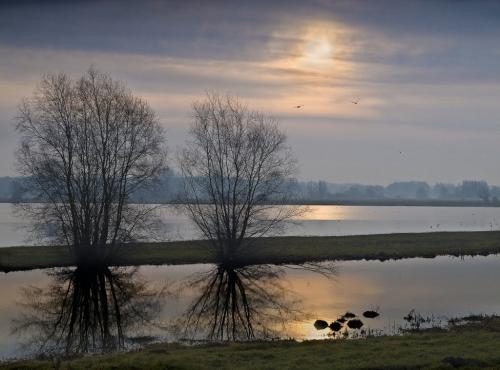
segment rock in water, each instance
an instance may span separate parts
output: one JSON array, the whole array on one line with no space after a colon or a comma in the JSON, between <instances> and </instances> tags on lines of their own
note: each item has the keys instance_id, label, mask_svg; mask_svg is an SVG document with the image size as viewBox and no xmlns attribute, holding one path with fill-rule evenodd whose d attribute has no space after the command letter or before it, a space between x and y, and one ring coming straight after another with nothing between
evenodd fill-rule
<instances>
[{"instance_id":1,"label":"rock in water","mask_svg":"<svg viewBox=\"0 0 500 370\"><path fill-rule=\"evenodd\" d=\"M379 313L375 311L371 310L369 310L364 312L363 311L363 316L367 318L375 318L379 316Z\"/></svg>"},{"instance_id":2,"label":"rock in water","mask_svg":"<svg viewBox=\"0 0 500 370\"><path fill-rule=\"evenodd\" d=\"M350 312L346 312L343 317L346 318L353 318L357 316L355 314Z\"/></svg>"},{"instance_id":3,"label":"rock in water","mask_svg":"<svg viewBox=\"0 0 500 370\"><path fill-rule=\"evenodd\" d=\"M332 322L329 327L330 327L331 330L335 332L339 331L342 327L342 324L340 322L336 321L334 322Z\"/></svg>"},{"instance_id":4,"label":"rock in water","mask_svg":"<svg viewBox=\"0 0 500 370\"><path fill-rule=\"evenodd\" d=\"M352 319L347 322L347 326L352 329L359 329L364 325L362 321L358 319Z\"/></svg>"},{"instance_id":5,"label":"rock in water","mask_svg":"<svg viewBox=\"0 0 500 370\"><path fill-rule=\"evenodd\" d=\"M314 327L318 330L322 330L328 327L328 323L326 321L322 320L316 320L314 324Z\"/></svg>"}]
</instances>

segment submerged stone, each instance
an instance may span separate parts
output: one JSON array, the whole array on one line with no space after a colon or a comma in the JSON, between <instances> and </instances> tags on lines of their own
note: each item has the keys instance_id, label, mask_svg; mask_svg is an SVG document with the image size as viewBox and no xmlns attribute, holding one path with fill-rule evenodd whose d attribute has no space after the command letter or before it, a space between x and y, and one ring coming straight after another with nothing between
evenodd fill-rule
<instances>
[{"instance_id":1,"label":"submerged stone","mask_svg":"<svg viewBox=\"0 0 500 370\"><path fill-rule=\"evenodd\" d=\"M371 310L369 310L364 312L363 311L363 316L367 318L375 318L379 316L379 313L375 311Z\"/></svg>"},{"instance_id":2,"label":"submerged stone","mask_svg":"<svg viewBox=\"0 0 500 370\"><path fill-rule=\"evenodd\" d=\"M342 324L340 322L336 321L334 322L332 322L329 327L330 327L331 330L335 332L339 331L342 327Z\"/></svg>"},{"instance_id":3,"label":"submerged stone","mask_svg":"<svg viewBox=\"0 0 500 370\"><path fill-rule=\"evenodd\" d=\"M359 329L364 325L362 321L358 319L352 319L347 322L347 326L352 329Z\"/></svg>"},{"instance_id":4,"label":"submerged stone","mask_svg":"<svg viewBox=\"0 0 500 370\"><path fill-rule=\"evenodd\" d=\"M328 323L326 321L322 320L316 320L314 324L314 327L318 330L322 330L328 327Z\"/></svg>"}]
</instances>

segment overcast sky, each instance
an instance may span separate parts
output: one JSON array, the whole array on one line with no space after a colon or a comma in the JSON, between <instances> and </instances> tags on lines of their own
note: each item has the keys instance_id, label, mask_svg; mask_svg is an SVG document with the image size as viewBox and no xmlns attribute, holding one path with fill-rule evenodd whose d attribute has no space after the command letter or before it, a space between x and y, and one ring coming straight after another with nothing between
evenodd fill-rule
<instances>
[{"instance_id":1,"label":"overcast sky","mask_svg":"<svg viewBox=\"0 0 500 370\"><path fill-rule=\"evenodd\" d=\"M477 179L500 185L500 1L182 1L127 2L123 1L16 1L0 2L0 175L14 175L14 152L19 140L12 123L20 99L31 94L44 73L65 72L77 78L92 65L127 83L134 93L147 99L156 111L167 130L169 146L172 153L184 143L191 120L191 104L209 90L238 95L252 108L266 112L278 118L299 161L301 179L386 184L395 180L423 180L431 182L457 182L463 179Z\"/></svg>"}]
</instances>

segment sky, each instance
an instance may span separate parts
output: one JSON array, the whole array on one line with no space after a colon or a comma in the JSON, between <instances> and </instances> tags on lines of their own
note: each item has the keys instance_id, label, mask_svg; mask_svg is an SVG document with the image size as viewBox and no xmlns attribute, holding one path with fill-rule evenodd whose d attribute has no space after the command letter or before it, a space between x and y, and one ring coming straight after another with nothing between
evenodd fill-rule
<instances>
[{"instance_id":1,"label":"sky","mask_svg":"<svg viewBox=\"0 0 500 370\"><path fill-rule=\"evenodd\" d=\"M91 65L126 83L133 93L146 99L155 110L167 133L170 154L182 147L192 121L192 104L210 90L239 96L249 107L277 118L298 160L300 179L329 181L339 183L387 184L393 181L417 180L456 183L464 179L484 180L500 185L500 1L404 1L400 0L362 1L291 0L261 1L31 1L0 1L0 176L15 176L14 155L19 139L13 123L20 100L32 94L43 74L64 72L78 79Z\"/></svg>"}]
</instances>

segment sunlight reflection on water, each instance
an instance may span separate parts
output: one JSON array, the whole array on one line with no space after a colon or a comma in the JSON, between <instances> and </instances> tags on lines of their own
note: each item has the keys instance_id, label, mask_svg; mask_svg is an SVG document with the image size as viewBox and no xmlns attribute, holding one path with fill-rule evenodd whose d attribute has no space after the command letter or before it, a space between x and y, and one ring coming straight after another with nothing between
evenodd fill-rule
<instances>
[{"instance_id":1,"label":"sunlight reflection on water","mask_svg":"<svg viewBox=\"0 0 500 370\"><path fill-rule=\"evenodd\" d=\"M381 315L375 319L361 318L366 329L381 330L390 333L397 327L406 325L403 319L412 309L425 316L433 315L437 320L472 314L491 314L500 312L500 295L496 294L497 282L500 278L500 254L486 257L439 257L432 259L417 258L394 261L347 261L334 263L335 274L329 277L304 269L271 266L260 272L238 268L236 273L243 277L242 284L263 290L257 295L250 294L252 307L263 310L266 314L258 316L259 326L268 314L276 315L276 305L261 305L267 291L277 299L274 303L289 305L290 316L277 317L284 322L269 321L269 329L275 329L280 338L311 339L328 338L329 329L317 330L312 326L317 318L331 323L348 310L360 316L364 310L377 310ZM161 340L177 340L183 337L173 330L171 324L185 318L187 308L203 293L203 284L209 281L214 265L198 265L174 266L141 266L136 275L151 287L157 287L166 284L170 286L181 286L194 277L208 275L200 281L202 285L192 286L178 291L164 300L155 319L157 325L147 326L141 329L140 335L150 335ZM13 320L21 308L14 303L20 301L22 288L31 285L47 287L51 280L43 269L34 271L0 274L0 290L2 294L0 305L0 357L21 353L16 337L9 335ZM201 327L192 339L203 339L206 334ZM204 318L210 320L210 316Z\"/></svg>"},{"instance_id":2,"label":"sunlight reflection on water","mask_svg":"<svg viewBox=\"0 0 500 370\"><path fill-rule=\"evenodd\" d=\"M281 235L304 236L317 236L375 234L409 232L458 231L467 231L496 230L500 229L500 208L486 207L421 207L381 206L309 206L309 212L297 218L294 223L287 226ZM27 240L28 233L21 227L27 225L26 221L12 215L12 208L10 204L0 204L0 232L2 236L0 243L0 247L27 244L33 244L33 240ZM162 240L180 240L199 239L200 235L191 223L170 206L166 205L160 208L159 213L165 225Z\"/></svg>"}]
</instances>

